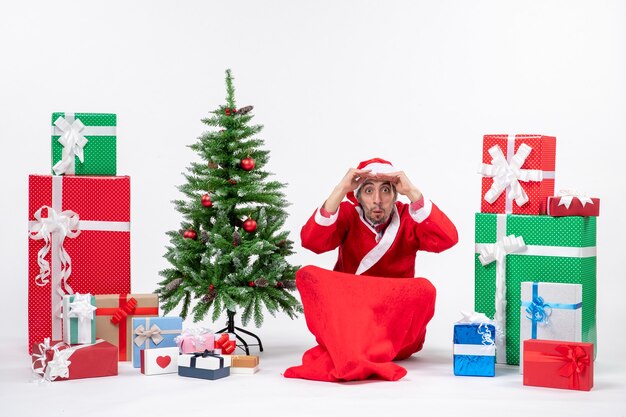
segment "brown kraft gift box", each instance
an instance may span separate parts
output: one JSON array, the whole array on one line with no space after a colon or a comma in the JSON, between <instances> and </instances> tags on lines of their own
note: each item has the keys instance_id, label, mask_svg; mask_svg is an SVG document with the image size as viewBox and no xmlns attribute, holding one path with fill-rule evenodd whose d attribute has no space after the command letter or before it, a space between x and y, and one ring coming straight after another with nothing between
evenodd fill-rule
<instances>
[{"instance_id":1,"label":"brown kraft gift box","mask_svg":"<svg viewBox=\"0 0 626 417\"><path fill-rule=\"evenodd\" d=\"M132 360L132 317L158 317L159 312L158 305L158 296L155 294L110 294L108 295L96 295L96 337L107 341L119 348L119 361L127 361Z\"/></svg>"},{"instance_id":2,"label":"brown kraft gift box","mask_svg":"<svg viewBox=\"0 0 626 417\"><path fill-rule=\"evenodd\" d=\"M255 355L231 355L231 367L252 368L256 367L259 363L259 357Z\"/></svg>"}]
</instances>

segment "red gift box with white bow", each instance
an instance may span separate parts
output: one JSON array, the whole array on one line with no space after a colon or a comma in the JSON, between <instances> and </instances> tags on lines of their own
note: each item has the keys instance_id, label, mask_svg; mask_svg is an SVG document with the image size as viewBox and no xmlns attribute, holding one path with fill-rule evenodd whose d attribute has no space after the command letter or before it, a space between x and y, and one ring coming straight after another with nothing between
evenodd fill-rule
<instances>
[{"instance_id":1,"label":"red gift box with white bow","mask_svg":"<svg viewBox=\"0 0 626 417\"><path fill-rule=\"evenodd\" d=\"M593 351L594 345L590 343L530 339L523 342L524 373L523 378L523 385L588 391L593 387Z\"/></svg>"},{"instance_id":2,"label":"red gift box with white bow","mask_svg":"<svg viewBox=\"0 0 626 417\"><path fill-rule=\"evenodd\" d=\"M45 381L53 381L110 376L118 375L118 348L100 338L94 344L78 345L69 345L60 341L51 341L47 337L44 342L32 345L32 370Z\"/></svg>"},{"instance_id":3,"label":"red gift box with white bow","mask_svg":"<svg viewBox=\"0 0 626 417\"><path fill-rule=\"evenodd\" d=\"M600 203L600 199L596 198L592 198L574 191L561 190L556 196L551 196L547 198L547 214L554 217L575 216L599 216Z\"/></svg>"},{"instance_id":4,"label":"red gift box with white bow","mask_svg":"<svg viewBox=\"0 0 626 417\"><path fill-rule=\"evenodd\" d=\"M29 260L28 307L29 347L51 336L53 340L62 340L62 299L64 294L80 293L101 294L130 294L130 178L125 176L115 177L102 177L31 175L29 179Z\"/></svg>"},{"instance_id":5,"label":"red gift box with white bow","mask_svg":"<svg viewBox=\"0 0 626 417\"><path fill-rule=\"evenodd\" d=\"M482 176L481 213L490 213L523 214L536 215L546 213L546 197L554 195L556 138L551 136L518 134L514 135L498 134L500 135L483 135L483 161L478 171Z\"/></svg>"}]
</instances>

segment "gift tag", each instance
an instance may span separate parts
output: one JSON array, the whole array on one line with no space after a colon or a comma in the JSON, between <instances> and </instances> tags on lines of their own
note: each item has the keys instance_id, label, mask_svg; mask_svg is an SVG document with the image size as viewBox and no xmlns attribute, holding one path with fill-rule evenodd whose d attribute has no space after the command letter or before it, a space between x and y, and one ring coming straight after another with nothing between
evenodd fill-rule
<instances>
[{"instance_id":1,"label":"gift tag","mask_svg":"<svg viewBox=\"0 0 626 417\"><path fill-rule=\"evenodd\" d=\"M148 375L155 375L160 374L175 373L177 372L179 351L178 347L169 347L165 348L157 348L141 350L140 363L141 373Z\"/></svg>"}]
</instances>

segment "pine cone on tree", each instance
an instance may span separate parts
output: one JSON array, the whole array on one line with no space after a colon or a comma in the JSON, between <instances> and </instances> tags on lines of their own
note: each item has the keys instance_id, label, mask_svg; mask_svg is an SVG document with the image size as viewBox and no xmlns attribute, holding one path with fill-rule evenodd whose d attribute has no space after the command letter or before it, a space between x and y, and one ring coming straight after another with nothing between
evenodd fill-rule
<instances>
[{"instance_id":1,"label":"pine cone on tree","mask_svg":"<svg viewBox=\"0 0 626 417\"><path fill-rule=\"evenodd\" d=\"M212 169L216 169L220 166L218 164L212 161L208 162L208 168Z\"/></svg>"},{"instance_id":2,"label":"pine cone on tree","mask_svg":"<svg viewBox=\"0 0 626 417\"><path fill-rule=\"evenodd\" d=\"M238 231L234 231L233 234L233 246L239 246L241 242L241 236L239 232Z\"/></svg>"},{"instance_id":3,"label":"pine cone on tree","mask_svg":"<svg viewBox=\"0 0 626 417\"><path fill-rule=\"evenodd\" d=\"M207 244L209 241L209 237L207 232L206 231L202 231L201 234L201 239L204 244Z\"/></svg>"},{"instance_id":4,"label":"pine cone on tree","mask_svg":"<svg viewBox=\"0 0 626 417\"><path fill-rule=\"evenodd\" d=\"M253 106L249 105L244 107L243 107L238 110L238 114L243 115L247 114L248 113L253 110Z\"/></svg>"},{"instance_id":5,"label":"pine cone on tree","mask_svg":"<svg viewBox=\"0 0 626 417\"><path fill-rule=\"evenodd\" d=\"M176 278L166 284L165 288L167 292L171 292L177 289L183 281L182 278Z\"/></svg>"},{"instance_id":6,"label":"pine cone on tree","mask_svg":"<svg viewBox=\"0 0 626 417\"><path fill-rule=\"evenodd\" d=\"M294 289L296 289L296 284L295 280L287 280L283 282L284 289L285 288L289 290Z\"/></svg>"},{"instance_id":7,"label":"pine cone on tree","mask_svg":"<svg viewBox=\"0 0 626 417\"><path fill-rule=\"evenodd\" d=\"M263 277L260 277L254 281L256 286L259 287L263 288L268 286L269 283L267 279Z\"/></svg>"},{"instance_id":8,"label":"pine cone on tree","mask_svg":"<svg viewBox=\"0 0 626 417\"><path fill-rule=\"evenodd\" d=\"M181 236L184 236L185 230L186 229L179 229L178 232Z\"/></svg>"},{"instance_id":9,"label":"pine cone on tree","mask_svg":"<svg viewBox=\"0 0 626 417\"><path fill-rule=\"evenodd\" d=\"M202 297L201 301L205 303L209 303L213 301L216 298L217 294L217 290L214 288L210 288L207 293Z\"/></svg>"}]
</instances>

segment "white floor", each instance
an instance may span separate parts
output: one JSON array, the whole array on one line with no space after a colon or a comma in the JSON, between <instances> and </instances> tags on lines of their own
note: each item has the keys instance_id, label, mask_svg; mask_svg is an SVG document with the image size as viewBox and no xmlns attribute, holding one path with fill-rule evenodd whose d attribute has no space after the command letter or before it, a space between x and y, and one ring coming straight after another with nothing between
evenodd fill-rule
<instances>
[{"instance_id":1,"label":"white floor","mask_svg":"<svg viewBox=\"0 0 626 417\"><path fill-rule=\"evenodd\" d=\"M517 367L498 366L496 378L454 377L451 371L451 348L428 343L424 351L401 363L409 373L398 382L373 381L346 383L330 383L283 378L282 373L287 367L299 364L302 352L310 346L313 339L285 334L264 334L264 351L261 355L261 371L254 375L236 375L217 381L199 380L179 377L175 374L151 376L142 375L128 363L120 363L119 376L40 384L32 382L28 356L24 352L25 343L21 340L3 339L0 352L2 358L0 372L0 405L3 416L131 416L212 416L229 417L245 415L284 416L334 416L338 415L415 416L489 416L495 414L505 416L626 416L626 364L624 360L615 361L608 357L599 357L595 364L595 386L591 392L583 392L527 387L523 386Z\"/></svg>"}]
</instances>

